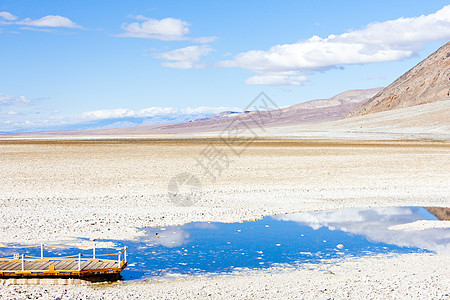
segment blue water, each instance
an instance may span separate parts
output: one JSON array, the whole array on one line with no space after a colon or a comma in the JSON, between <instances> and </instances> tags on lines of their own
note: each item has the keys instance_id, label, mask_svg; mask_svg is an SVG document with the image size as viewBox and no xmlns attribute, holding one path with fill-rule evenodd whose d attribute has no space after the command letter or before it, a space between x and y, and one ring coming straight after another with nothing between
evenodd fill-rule
<instances>
[{"instance_id":1,"label":"blue water","mask_svg":"<svg viewBox=\"0 0 450 300\"><path fill-rule=\"evenodd\" d=\"M450 229L438 229L419 231L393 231L388 229L389 226L423 220L436 220L436 217L423 208L417 207L403 208L357 209L346 209L333 211L295 214L267 217L261 220L238 223L191 223L181 226L150 228L145 229L147 235L136 242L128 243L130 256L130 265L123 273L124 279L132 279L174 274L225 273L244 268L256 269L272 267L281 264L296 266L303 263L317 263L342 257L397 253L414 253L450 250ZM336 247L340 244L344 245L343 250Z\"/></svg>"},{"instance_id":2,"label":"blue water","mask_svg":"<svg viewBox=\"0 0 450 300\"><path fill-rule=\"evenodd\" d=\"M135 241L113 241L119 246L128 246L128 266L122 273L124 280L146 278L171 274L183 274L228 273L242 268L259 269L281 265L297 266L303 263L315 263L331 261L337 258L383 254L412 253L450 251L450 229L436 229L417 231L405 231L389 230L388 226L423 220L437 220L426 209L418 207L359 209L348 209L320 212L291 214L269 217L256 221L249 221L238 223L224 223L210 222L190 223L182 226L145 228L146 235ZM62 252L58 249L54 251L64 255L70 254L68 250ZM111 253L111 250L97 250L97 253ZM343 249L337 248L339 244L344 245Z\"/></svg>"}]
</instances>

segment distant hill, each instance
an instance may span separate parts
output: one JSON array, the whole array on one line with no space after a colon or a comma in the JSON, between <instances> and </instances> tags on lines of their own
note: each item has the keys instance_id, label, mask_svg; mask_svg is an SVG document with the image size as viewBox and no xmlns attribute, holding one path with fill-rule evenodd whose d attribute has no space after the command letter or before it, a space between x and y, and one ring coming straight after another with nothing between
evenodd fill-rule
<instances>
[{"instance_id":1,"label":"distant hill","mask_svg":"<svg viewBox=\"0 0 450 300\"><path fill-rule=\"evenodd\" d=\"M379 92L383 88L373 88L375 89L357 90L346 91L328 99L313 100L281 109L272 111L273 118L264 120L264 126L268 128L271 127L312 124L341 119L350 111L367 101L374 95ZM209 117L200 118L190 122L157 125L111 128L91 130L63 131L42 132L38 134L55 135L116 135L139 134L192 134L206 132L219 132L223 130L238 118L248 127L258 127L258 111L253 111L239 112L228 111Z\"/></svg>"},{"instance_id":2,"label":"distant hill","mask_svg":"<svg viewBox=\"0 0 450 300\"><path fill-rule=\"evenodd\" d=\"M401 108L450 99L450 41L428 57L384 89L367 102L349 113L346 117L353 117Z\"/></svg>"},{"instance_id":3,"label":"distant hill","mask_svg":"<svg viewBox=\"0 0 450 300\"><path fill-rule=\"evenodd\" d=\"M372 89L347 91L339 94L328 99L322 99L309 101L270 112L273 118L264 120L264 126L268 127L287 126L291 125L312 124L341 119L350 111L368 100L383 88L376 88ZM248 127L258 126L257 121L259 112L255 111L248 111L243 113L229 112L224 112L211 117L189 123L171 124L161 127L162 131L170 130L173 133L181 133L177 129L183 132L214 131L220 130L232 122L237 118L245 123Z\"/></svg>"}]
</instances>

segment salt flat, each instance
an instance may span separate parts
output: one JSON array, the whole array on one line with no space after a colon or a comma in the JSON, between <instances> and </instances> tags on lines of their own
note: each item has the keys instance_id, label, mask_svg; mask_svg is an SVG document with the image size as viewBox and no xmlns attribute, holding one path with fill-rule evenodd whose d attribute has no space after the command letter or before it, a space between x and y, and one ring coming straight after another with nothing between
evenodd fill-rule
<instances>
[{"instance_id":1,"label":"salt flat","mask_svg":"<svg viewBox=\"0 0 450 300\"><path fill-rule=\"evenodd\" d=\"M399 141L280 140L256 140L243 144L240 139L226 144L216 139L140 139L125 140L116 139L4 141L0 143L1 162L0 223L0 240L4 243L26 243L67 241L79 237L102 239L132 239L141 235L140 227L173 225L196 221L212 221L231 222L257 219L269 215L350 207L429 206L450 207L450 146L447 142ZM108 286L105 291L112 296L194 297L197 291L203 296L205 291L217 296L257 297L283 291L280 295L294 297L301 287L307 297L319 292L318 286L323 286L323 295L388 295L391 288L400 293L412 290L419 295L442 296L448 286L439 275L449 271L438 267L448 265L448 254L426 256L429 263L436 266L436 275L430 275L428 267L420 263L422 256L406 255L393 259L367 259L342 265L341 275L333 277L322 272L301 270L278 270L276 274L242 274L235 278L222 279L192 278L174 283L137 283ZM193 206L176 206L168 195L168 185L173 176L188 171L201 182L201 192L192 196ZM70 298L96 298L103 293L101 287L73 287L67 292ZM199 165L207 153L221 153L221 171L210 166L209 171ZM16 287L1 290L0 294L16 297L18 291L40 292L41 287ZM391 266L391 262L398 263L403 269L397 270ZM61 293L61 288L54 288L50 295ZM319 285L313 280L304 281L305 278L317 278ZM362 294L353 294L352 286ZM412 261L414 266L407 269Z\"/></svg>"},{"instance_id":2,"label":"salt flat","mask_svg":"<svg viewBox=\"0 0 450 300\"><path fill-rule=\"evenodd\" d=\"M280 140L260 140L244 145L239 140L227 145L213 139L188 140L184 140L82 141L7 141L0 144L1 158L0 171L5 175L0 178L1 191L0 234L2 242L31 242L67 240L75 237L132 239L140 234L136 227L174 225L194 221L235 221L257 219L267 215L349 207L395 206L450 206L450 146L445 143L417 142L364 142ZM180 207L171 202L168 193L168 185L173 176L188 171L201 180L202 192L194 197L195 205ZM200 166L198 161L205 160L205 151L223 151L222 168L217 170L212 164L209 171Z\"/></svg>"}]
</instances>

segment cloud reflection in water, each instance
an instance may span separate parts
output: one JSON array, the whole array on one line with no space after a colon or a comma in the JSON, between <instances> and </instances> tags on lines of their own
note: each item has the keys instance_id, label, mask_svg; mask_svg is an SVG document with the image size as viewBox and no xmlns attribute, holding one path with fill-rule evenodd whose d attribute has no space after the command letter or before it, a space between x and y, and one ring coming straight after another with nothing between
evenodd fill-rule
<instances>
[{"instance_id":1,"label":"cloud reflection in water","mask_svg":"<svg viewBox=\"0 0 450 300\"><path fill-rule=\"evenodd\" d=\"M388 226L413 222L419 220L424 219L424 209L415 207L394 207L390 208L373 208L361 209L353 208L330 211L303 213L278 216L272 218L281 221L293 221L302 225L306 225L316 230L322 227L326 227L330 230L337 230L353 234L362 235L372 241L381 242L402 247L417 247L422 249L426 249L438 252L450 252L450 230L442 229L434 229L415 231L389 230Z\"/></svg>"}]
</instances>

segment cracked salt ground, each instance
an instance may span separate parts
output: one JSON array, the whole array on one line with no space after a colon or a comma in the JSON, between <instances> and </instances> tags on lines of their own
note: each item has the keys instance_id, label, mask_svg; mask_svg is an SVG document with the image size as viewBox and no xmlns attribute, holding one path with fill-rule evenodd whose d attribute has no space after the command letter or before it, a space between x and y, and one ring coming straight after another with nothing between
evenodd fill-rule
<instances>
[{"instance_id":1,"label":"cracked salt ground","mask_svg":"<svg viewBox=\"0 0 450 300\"><path fill-rule=\"evenodd\" d=\"M260 220L234 223L211 223L207 222L191 223L180 226L147 228L145 236L136 241L113 241L119 246L127 245L129 266L122 273L124 280L147 278L158 276L182 274L212 274L232 272L243 269L258 269L284 265L297 266L303 263L316 263L331 262L335 259L356 256L370 256L380 254L391 254L433 252L450 252L450 230L441 228L417 231L389 230L390 226L424 220L437 220L426 209L418 207L395 207L393 208L351 209L282 215L264 218Z\"/></svg>"}]
</instances>

